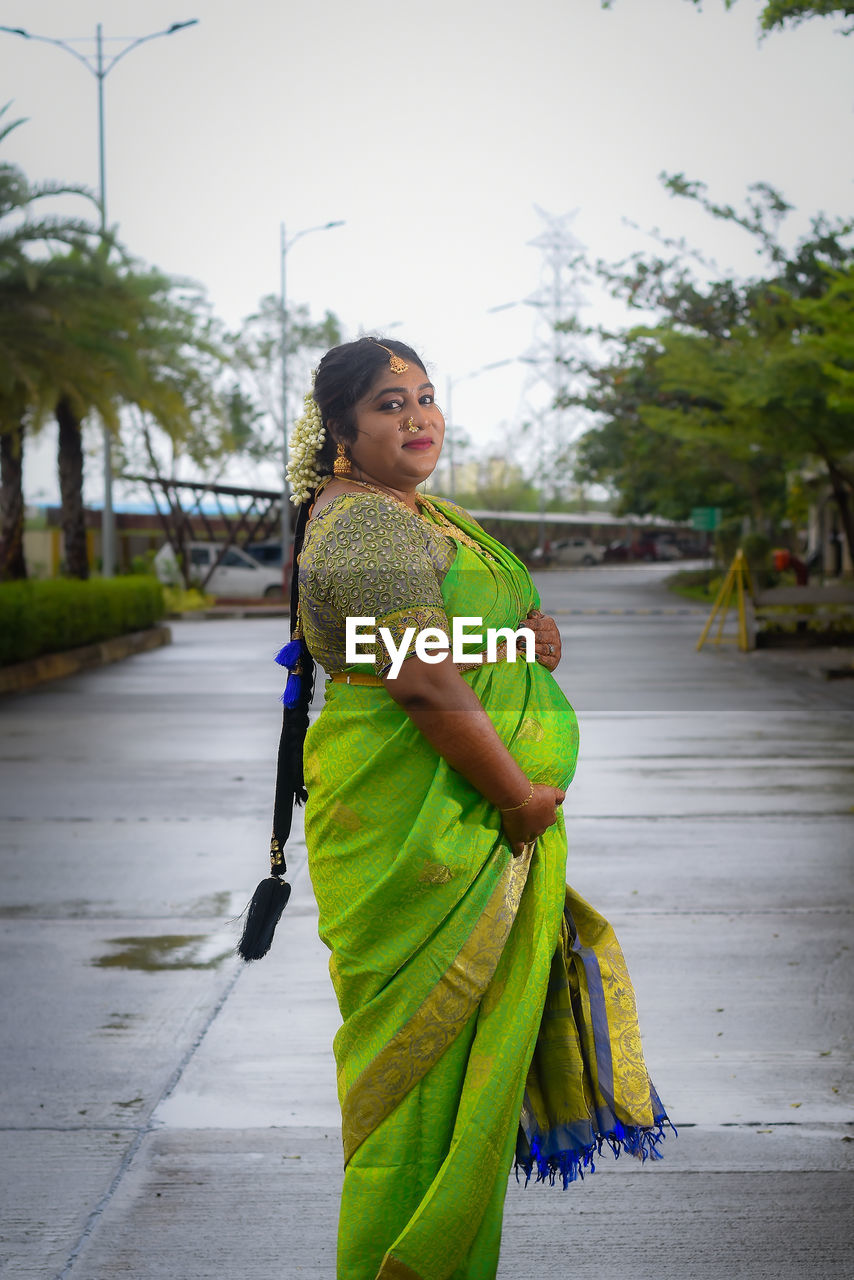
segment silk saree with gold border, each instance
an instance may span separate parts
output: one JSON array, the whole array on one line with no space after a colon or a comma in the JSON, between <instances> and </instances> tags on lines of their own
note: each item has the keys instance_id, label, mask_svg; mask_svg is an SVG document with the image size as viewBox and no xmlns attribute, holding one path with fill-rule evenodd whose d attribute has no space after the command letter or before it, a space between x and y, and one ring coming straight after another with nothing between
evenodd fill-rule
<instances>
[{"instance_id":1,"label":"silk saree with gold border","mask_svg":"<svg viewBox=\"0 0 854 1280\"><path fill-rule=\"evenodd\" d=\"M644 1067L632 990L617 941L607 923L565 885L566 841L563 817L521 858L514 858L502 833L500 814L440 757L382 687L328 683L323 710L306 736L306 840L321 937L331 950L330 970L343 1021L335 1040L345 1168L338 1237L338 1280L491 1280L497 1271L506 1183L514 1158L527 1177L568 1183L589 1167L604 1144L655 1156L666 1118ZM372 617L399 638L406 625L449 627L455 617L478 618L486 628L517 627L540 600L523 564L453 504L435 502L441 523L412 515L379 495L336 497L310 525L300 563L301 613L307 645L327 670L343 670L343 627L346 616ZM539 664L522 660L487 663L465 673L504 742L532 781L567 788L574 774L578 742L576 717L552 675ZM383 650L373 663L349 669L380 670L389 661Z\"/></svg>"}]
</instances>

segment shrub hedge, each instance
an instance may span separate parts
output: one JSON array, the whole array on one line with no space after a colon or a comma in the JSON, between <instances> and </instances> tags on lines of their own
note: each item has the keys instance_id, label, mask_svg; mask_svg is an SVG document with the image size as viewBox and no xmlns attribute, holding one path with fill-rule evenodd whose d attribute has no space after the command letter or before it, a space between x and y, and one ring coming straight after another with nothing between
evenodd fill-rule
<instances>
[{"instance_id":1,"label":"shrub hedge","mask_svg":"<svg viewBox=\"0 0 854 1280\"><path fill-rule=\"evenodd\" d=\"M58 652L94 643L130 632L146 629L163 617L165 611L161 583L154 577L132 575L108 580L98 579L87 581L68 579L26 581L0 584L0 666L27 660L46 653Z\"/></svg>"}]
</instances>

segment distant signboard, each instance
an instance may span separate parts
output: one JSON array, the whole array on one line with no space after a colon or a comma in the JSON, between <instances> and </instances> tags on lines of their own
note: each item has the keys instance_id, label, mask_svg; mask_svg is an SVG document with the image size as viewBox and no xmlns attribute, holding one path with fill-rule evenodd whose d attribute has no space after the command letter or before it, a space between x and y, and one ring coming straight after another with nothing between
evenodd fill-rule
<instances>
[{"instance_id":1,"label":"distant signboard","mask_svg":"<svg viewBox=\"0 0 854 1280\"><path fill-rule=\"evenodd\" d=\"M691 510L691 523L694 530L711 532L717 529L721 523L722 513L721 508L699 507Z\"/></svg>"}]
</instances>

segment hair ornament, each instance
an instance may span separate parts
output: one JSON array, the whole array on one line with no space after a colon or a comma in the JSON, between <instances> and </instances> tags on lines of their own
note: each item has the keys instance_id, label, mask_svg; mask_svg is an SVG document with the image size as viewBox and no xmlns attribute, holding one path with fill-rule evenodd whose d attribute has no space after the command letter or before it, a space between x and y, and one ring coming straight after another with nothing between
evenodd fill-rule
<instances>
[{"instance_id":1,"label":"hair ornament","mask_svg":"<svg viewBox=\"0 0 854 1280\"><path fill-rule=\"evenodd\" d=\"M370 340L387 352L390 358L389 365L392 372L397 373L405 372L409 367L408 363L386 346L372 338Z\"/></svg>"},{"instance_id":2,"label":"hair ornament","mask_svg":"<svg viewBox=\"0 0 854 1280\"><path fill-rule=\"evenodd\" d=\"M304 397L304 410L302 416L295 423L289 440L289 459L286 473L291 492L291 502L298 505L307 500L320 482L321 476L317 466L317 455L326 439L326 435L319 407L313 395L314 372L312 378L312 388Z\"/></svg>"},{"instance_id":3,"label":"hair ornament","mask_svg":"<svg viewBox=\"0 0 854 1280\"><path fill-rule=\"evenodd\" d=\"M298 702L302 687L304 643L298 621L294 634L294 638L281 648L274 660L280 665L288 669L289 674L285 690L282 696L282 703L287 708L293 708Z\"/></svg>"}]
</instances>

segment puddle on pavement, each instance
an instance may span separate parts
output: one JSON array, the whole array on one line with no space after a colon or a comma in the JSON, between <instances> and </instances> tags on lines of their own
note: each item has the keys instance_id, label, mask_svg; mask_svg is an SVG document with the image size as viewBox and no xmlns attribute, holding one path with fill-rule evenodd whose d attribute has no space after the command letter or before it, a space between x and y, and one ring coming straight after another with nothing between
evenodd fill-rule
<instances>
[{"instance_id":1,"label":"puddle on pavement","mask_svg":"<svg viewBox=\"0 0 854 1280\"><path fill-rule=\"evenodd\" d=\"M91 963L98 967L145 971L157 971L183 969L213 969L233 954L233 944L225 946L222 936L205 935L166 935L142 937L122 937L108 940L109 946L120 949L96 959Z\"/></svg>"},{"instance_id":2,"label":"puddle on pavement","mask_svg":"<svg viewBox=\"0 0 854 1280\"><path fill-rule=\"evenodd\" d=\"M0 905L0 919L36 918L41 919L61 919L86 917L92 914L93 904L84 900L68 900L61 903L56 903L48 905L44 903L28 904L6 904Z\"/></svg>"},{"instance_id":3,"label":"puddle on pavement","mask_svg":"<svg viewBox=\"0 0 854 1280\"><path fill-rule=\"evenodd\" d=\"M240 895L230 891L223 891L209 894L196 899L190 906L187 913L192 918L206 917L222 917L235 918L240 915L246 906L245 895Z\"/></svg>"}]
</instances>

